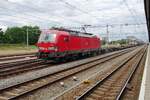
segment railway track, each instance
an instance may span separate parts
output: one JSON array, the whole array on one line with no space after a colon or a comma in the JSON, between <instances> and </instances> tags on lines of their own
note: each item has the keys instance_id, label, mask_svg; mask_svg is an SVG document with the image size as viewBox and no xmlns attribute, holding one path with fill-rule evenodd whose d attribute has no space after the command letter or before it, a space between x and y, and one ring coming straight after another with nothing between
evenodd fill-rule
<instances>
[{"instance_id":1,"label":"railway track","mask_svg":"<svg viewBox=\"0 0 150 100\"><path fill-rule=\"evenodd\" d=\"M72 100L76 99L83 100L85 99L90 100L114 100L113 96L111 95L115 94L114 91L116 90L112 89L113 85L108 84L104 83L105 84L102 89L102 90L99 91L99 93L105 94L110 94L110 96L108 95L106 97L103 95L102 97L101 94L96 94L101 96L98 96L102 98L98 98L94 97L94 99L92 98L85 98L87 97L91 94L91 90L95 90L96 89L92 87L97 87L98 84L108 79L112 74L113 73L117 72L117 69L119 73L119 67L120 68L122 68L122 65L124 65L129 61L134 58L135 60L136 58L137 57L139 52L136 52L136 54L132 54L128 57L126 58L121 62L117 64L112 66L113 67L105 71L98 71L97 73L93 74L87 78L86 78L77 84L56 96L51 99L54 100ZM113 84L115 85L115 84L119 83L119 82L115 80ZM124 74L125 71L121 72L123 73L120 72L122 74ZM108 91L107 90L108 87L109 88ZM104 90L106 90L107 91L103 91ZM97 96L94 94L93 94L93 95ZM110 81L111 83L111 78ZM106 86L106 89L105 88Z\"/></svg>"},{"instance_id":2,"label":"railway track","mask_svg":"<svg viewBox=\"0 0 150 100\"><path fill-rule=\"evenodd\" d=\"M145 49L144 49L135 56L132 58L128 60L123 64L121 65L116 69L110 73L111 74L106 75L106 77L99 81L90 88L80 96L76 98L78 99L75 100L99 100L103 99L108 100L119 100L122 94L126 88L128 84L129 81L138 67L145 54Z\"/></svg>"},{"instance_id":3,"label":"railway track","mask_svg":"<svg viewBox=\"0 0 150 100\"><path fill-rule=\"evenodd\" d=\"M0 99L3 100L16 99L21 96L25 94L28 94L33 91L43 87L49 84L51 84L64 78L68 77L77 73L81 73L80 72L88 69L94 66L105 62L120 56L134 49L129 49L131 50L126 50L115 53L111 55L104 56L93 60L89 62L81 63L83 64L72 66L74 67L69 67L69 68L58 71L52 74L47 75L34 79L11 86L9 86L6 88L1 89L0 92Z\"/></svg>"},{"instance_id":4,"label":"railway track","mask_svg":"<svg viewBox=\"0 0 150 100\"><path fill-rule=\"evenodd\" d=\"M139 95L141 86L142 80L144 69L147 53L145 53L143 57L143 58L139 64L138 68L137 68L132 76L129 81L127 86L122 93L121 97L119 97L123 100L130 100L128 99L133 100L138 100L139 99Z\"/></svg>"},{"instance_id":5,"label":"railway track","mask_svg":"<svg viewBox=\"0 0 150 100\"><path fill-rule=\"evenodd\" d=\"M13 60L21 59L29 57L35 57L35 54L37 53L30 53L26 54L22 54L10 55L0 56L0 62L4 61Z\"/></svg>"},{"instance_id":6,"label":"railway track","mask_svg":"<svg viewBox=\"0 0 150 100\"><path fill-rule=\"evenodd\" d=\"M48 64L52 62L53 61L50 61L46 62L40 59L35 59L33 60L22 61L21 63L9 64L4 65L0 67L0 78L6 78L4 77L9 76L25 72L33 70L47 67L53 64Z\"/></svg>"},{"instance_id":7,"label":"railway track","mask_svg":"<svg viewBox=\"0 0 150 100\"><path fill-rule=\"evenodd\" d=\"M4 78L4 77L13 75L29 71L37 69L40 69L48 67L55 65L58 65L53 63L52 65L52 62L52 61L45 62L45 61L38 59L32 59L34 60L29 60L18 62L16 62L5 64L0 65L0 78ZM127 52L125 51L127 50L123 51L121 52ZM50 62L51 64L49 64Z\"/></svg>"}]
</instances>

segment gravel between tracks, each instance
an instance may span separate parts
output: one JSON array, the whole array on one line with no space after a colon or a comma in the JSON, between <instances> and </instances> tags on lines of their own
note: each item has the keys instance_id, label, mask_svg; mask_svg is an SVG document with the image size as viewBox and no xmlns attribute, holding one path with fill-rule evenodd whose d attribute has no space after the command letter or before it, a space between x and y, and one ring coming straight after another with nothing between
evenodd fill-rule
<instances>
[{"instance_id":1,"label":"gravel between tracks","mask_svg":"<svg viewBox=\"0 0 150 100\"><path fill-rule=\"evenodd\" d=\"M119 63L120 62L134 52L130 52L129 54L125 55L122 56L117 58L110 61L96 66L87 70L82 72L75 75L73 76L76 76L78 79L78 81L73 81L73 78L71 77L65 78L65 79L47 86L46 86L43 88L35 91L26 96L26 95L18 99L23 100L48 100L53 97L59 94L60 94L66 90L74 86L75 85L76 85L84 80L88 77L89 77L94 74L98 72L104 72L111 68L111 67L117 63ZM63 81L65 84L65 86L63 87L58 83L62 81Z\"/></svg>"},{"instance_id":2,"label":"gravel between tracks","mask_svg":"<svg viewBox=\"0 0 150 100\"><path fill-rule=\"evenodd\" d=\"M4 56L8 56L17 55L28 54L37 52L37 50L0 50L0 57Z\"/></svg>"},{"instance_id":3,"label":"gravel between tracks","mask_svg":"<svg viewBox=\"0 0 150 100\"><path fill-rule=\"evenodd\" d=\"M37 57L25 57L23 58L17 59L4 61L1 61L0 64L4 64L16 62L22 61L29 60L37 59Z\"/></svg>"},{"instance_id":4,"label":"gravel between tracks","mask_svg":"<svg viewBox=\"0 0 150 100\"><path fill-rule=\"evenodd\" d=\"M140 89L142 80L144 67L145 65L146 57L146 53L145 55L139 65L139 66L135 72L135 73L130 80L124 92L121 97L122 100L138 100Z\"/></svg>"},{"instance_id":5,"label":"gravel between tracks","mask_svg":"<svg viewBox=\"0 0 150 100\"><path fill-rule=\"evenodd\" d=\"M60 95L59 94L57 100L71 100L76 97L74 96L77 94L83 93L81 92L85 91L86 91L86 90L89 86L91 84L95 83L93 78L94 78L95 77L91 77L87 78L91 80L88 80L91 82L88 84L84 84L84 82L82 82L78 84L72 88L65 92ZM100 76L96 78L101 79L100 77L104 76L103 75L104 73L104 75L109 73L104 72L103 74L103 72L101 73L100 71L100 74L99 72L97 76ZM113 65L108 65L111 66ZM85 80L87 80L86 78ZM93 79L93 82L92 80Z\"/></svg>"}]
</instances>

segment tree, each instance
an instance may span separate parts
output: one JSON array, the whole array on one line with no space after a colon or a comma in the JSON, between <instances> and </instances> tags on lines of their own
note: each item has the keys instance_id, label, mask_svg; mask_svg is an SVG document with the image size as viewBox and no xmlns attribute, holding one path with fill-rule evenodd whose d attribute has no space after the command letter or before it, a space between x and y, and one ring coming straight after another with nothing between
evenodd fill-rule
<instances>
[{"instance_id":1,"label":"tree","mask_svg":"<svg viewBox=\"0 0 150 100\"><path fill-rule=\"evenodd\" d=\"M0 43L10 43L7 41L11 39L8 38L11 38L7 35L4 35L4 32L2 30L0 33Z\"/></svg>"},{"instance_id":2,"label":"tree","mask_svg":"<svg viewBox=\"0 0 150 100\"><path fill-rule=\"evenodd\" d=\"M8 38L8 43L16 44L17 43L25 43L25 34L23 30L21 29L23 28L17 27L10 27L12 28L8 28L5 33L6 36L10 38Z\"/></svg>"},{"instance_id":3,"label":"tree","mask_svg":"<svg viewBox=\"0 0 150 100\"><path fill-rule=\"evenodd\" d=\"M3 33L4 32L0 31L0 43L3 43Z\"/></svg>"},{"instance_id":4,"label":"tree","mask_svg":"<svg viewBox=\"0 0 150 100\"><path fill-rule=\"evenodd\" d=\"M25 33L27 33L28 30L29 40L29 44L35 44L38 40L40 33L41 32L38 26L30 27L32 26L23 26L22 28ZM25 35L25 37L26 37L26 36Z\"/></svg>"},{"instance_id":5,"label":"tree","mask_svg":"<svg viewBox=\"0 0 150 100\"><path fill-rule=\"evenodd\" d=\"M24 26L22 27L13 27L9 28L5 31L5 35L1 35L3 36L0 35L0 39L1 39L0 44L1 42L4 43L19 44L26 44L27 32L28 30L29 36L29 44L35 44L37 42L40 32L40 30L38 26L32 26L34 27L30 26Z\"/></svg>"}]
</instances>

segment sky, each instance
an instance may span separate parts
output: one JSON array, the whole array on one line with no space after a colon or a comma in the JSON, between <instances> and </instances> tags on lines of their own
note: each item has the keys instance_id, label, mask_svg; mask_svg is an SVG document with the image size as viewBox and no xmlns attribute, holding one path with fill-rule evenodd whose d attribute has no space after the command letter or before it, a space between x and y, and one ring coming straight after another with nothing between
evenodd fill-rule
<instances>
[{"instance_id":1,"label":"sky","mask_svg":"<svg viewBox=\"0 0 150 100\"><path fill-rule=\"evenodd\" d=\"M72 27L80 27L84 25L87 25L96 26L98 27L91 28L87 28L87 32L95 33L96 34L102 37L105 37L107 32L105 27L107 24L110 25L108 28L110 40L122 38L124 38L127 36L135 35L137 37L144 40L147 40L147 31L144 8L143 0L0 0L0 25L4 30L8 27L18 26L29 25L35 25L40 26L41 29L46 29L52 26L56 26L61 27L59 26ZM126 25L128 24L138 24L136 25Z\"/></svg>"}]
</instances>

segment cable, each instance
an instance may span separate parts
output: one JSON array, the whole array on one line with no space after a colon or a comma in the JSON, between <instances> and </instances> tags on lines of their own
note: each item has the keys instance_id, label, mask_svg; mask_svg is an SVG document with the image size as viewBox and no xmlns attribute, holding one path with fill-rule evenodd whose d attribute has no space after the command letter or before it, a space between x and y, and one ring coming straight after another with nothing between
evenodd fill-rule
<instances>
[{"instance_id":1,"label":"cable","mask_svg":"<svg viewBox=\"0 0 150 100\"><path fill-rule=\"evenodd\" d=\"M89 13L89 12L84 11L81 9L80 9L77 7L73 5L72 5L69 3L63 0L58 0L61 2L69 6L70 7L75 9L83 13L95 18L98 20L100 19L98 18L97 17L90 14Z\"/></svg>"},{"instance_id":2,"label":"cable","mask_svg":"<svg viewBox=\"0 0 150 100\"><path fill-rule=\"evenodd\" d=\"M137 11L134 7L133 9L134 6L132 5L136 5L132 3L131 5L133 6L131 6L132 10L131 8L132 12L136 15L134 16L138 16ZM140 1L140 2L137 0L133 2L138 2L142 5L140 6L143 6L143 11L144 9L144 5L142 3L144 2ZM142 22L141 18L140 20L139 18L140 21L141 22ZM126 1L125 1L126 3L128 2ZM136 17L137 18L138 20L138 17ZM128 4L128 6L129 6L129 5Z\"/></svg>"},{"instance_id":3,"label":"cable","mask_svg":"<svg viewBox=\"0 0 150 100\"><path fill-rule=\"evenodd\" d=\"M63 0L58 0L73 8L78 10L83 13L87 14L91 16L88 12L84 11L83 10L76 7L77 6L72 5L69 3ZM100 25L96 26L92 26L87 28L93 28L100 27L104 28L102 27L106 27L106 25ZM41 19L41 22L43 22L43 19L40 17L36 16L36 17L38 20ZM30 8L29 7L32 9L36 10L37 12L37 9L33 8L29 6L26 6L26 8ZM81 27L79 28L76 27L76 29L81 29ZM25 6L21 4L21 6L24 6L25 8ZM32 15L32 17L35 17L35 16ZM34 19L29 19L32 20ZM111 26L113 25L108 25ZM4 9L6 9L5 7ZM9 8L8 10L10 10ZM15 11L14 9L13 11ZM51 19L50 21L52 21ZM56 20L55 22L57 22ZM15 4L16 4L16 3L15 2ZM18 4L17 3L17 5L18 5ZM19 5L20 5L20 4L19 3ZM38 11L38 12L39 12L40 11ZM28 13L28 15L29 15L29 14ZM47 20L47 19L46 18L46 20Z\"/></svg>"},{"instance_id":4,"label":"cable","mask_svg":"<svg viewBox=\"0 0 150 100\"><path fill-rule=\"evenodd\" d=\"M20 20L24 19L22 20L27 20L27 22L29 22L33 23L34 22L29 20L39 21L37 22L43 22L43 20L38 20L30 18L27 18L23 16L16 16L7 12L3 12L4 15L5 13L4 18L5 16L5 15L11 18L23 18ZM0 12L1 14L3 13L1 12ZM12 13L12 12L11 11L11 13ZM2 20L2 19L1 18L1 20Z\"/></svg>"},{"instance_id":5,"label":"cable","mask_svg":"<svg viewBox=\"0 0 150 100\"><path fill-rule=\"evenodd\" d=\"M47 21L48 20L52 22L56 22L55 23L58 21L54 21L40 17L36 16L30 14L24 13L24 15L30 16L37 19L42 21L45 20ZM7 10L13 11L13 13L18 11L15 10L6 8L7 7L0 7L1 8ZM34 19L30 19L27 17L21 17L23 18L31 20L32 20ZM20 13L20 12L19 11L19 13ZM20 16L19 15L19 17L20 17Z\"/></svg>"},{"instance_id":6,"label":"cable","mask_svg":"<svg viewBox=\"0 0 150 100\"><path fill-rule=\"evenodd\" d=\"M138 25L136 26L142 25L146 25L146 23L132 24L134 23L126 23L122 24L112 24L98 25L91 25L85 28L103 28L107 27L107 25L110 27L116 27L122 25L123 26L127 26ZM71 27L63 26L61 27L72 29L81 29L83 27Z\"/></svg>"},{"instance_id":7,"label":"cable","mask_svg":"<svg viewBox=\"0 0 150 100\"><path fill-rule=\"evenodd\" d=\"M35 10L33 11L39 12L39 9L33 8L29 6L25 5L22 4L17 4L13 2L8 2L14 4L18 6L19 5L22 7L26 8L27 10L29 8ZM75 20L69 19L66 20L69 20L75 23L86 24ZM63 16L58 16L60 18L65 19L67 18L61 17ZM54 22L58 22L60 21L56 21ZM41 12L43 12L42 10ZM33 16L32 14L31 16ZM47 18L46 20L48 20ZM50 21L52 21L51 19ZM47 9L48 9L48 8L47 7ZM35 17L35 16L34 15L34 17ZM37 17L37 16L36 15L36 17ZM40 17L40 19L41 19L41 18Z\"/></svg>"},{"instance_id":8,"label":"cable","mask_svg":"<svg viewBox=\"0 0 150 100\"><path fill-rule=\"evenodd\" d=\"M138 24L138 22L136 16L134 15L134 11L132 11L132 8L131 10L127 2L125 1L127 0L123 0L123 1L125 5L128 9L128 10L132 16L135 22Z\"/></svg>"}]
</instances>

